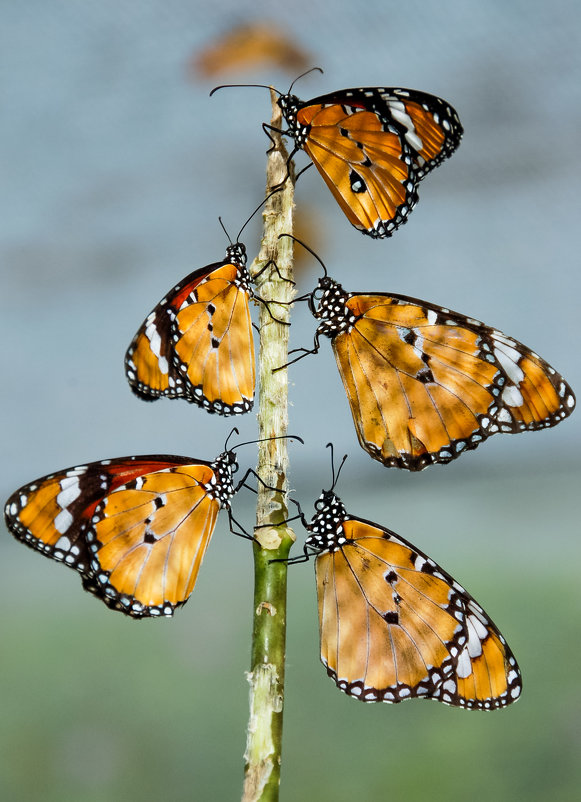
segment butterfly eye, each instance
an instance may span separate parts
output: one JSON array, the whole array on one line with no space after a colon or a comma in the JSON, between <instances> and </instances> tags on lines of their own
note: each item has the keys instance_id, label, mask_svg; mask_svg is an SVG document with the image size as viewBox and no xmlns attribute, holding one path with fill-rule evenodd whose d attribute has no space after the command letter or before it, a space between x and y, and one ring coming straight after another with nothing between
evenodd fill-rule
<instances>
[{"instance_id":1,"label":"butterfly eye","mask_svg":"<svg viewBox=\"0 0 581 802\"><path fill-rule=\"evenodd\" d=\"M314 506L315 510L319 512L323 510L325 506L325 502L323 499L319 498L319 500L318 498L314 504Z\"/></svg>"}]
</instances>

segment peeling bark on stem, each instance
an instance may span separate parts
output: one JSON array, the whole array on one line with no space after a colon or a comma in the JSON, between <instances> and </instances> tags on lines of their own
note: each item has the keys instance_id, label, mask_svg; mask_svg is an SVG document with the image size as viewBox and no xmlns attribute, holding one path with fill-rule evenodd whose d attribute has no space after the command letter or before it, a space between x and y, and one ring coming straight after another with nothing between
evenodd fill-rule
<instances>
[{"instance_id":1,"label":"peeling bark on stem","mask_svg":"<svg viewBox=\"0 0 581 802\"><path fill-rule=\"evenodd\" d=\"M258 444L258 473L264 483L276 492L258 484L256 543L254 547L255 580L251 669L248 675L250 687L250 716L247 734L243 802L272 802L278 799L280 776L285 656L287 563L270 561L276 558L286 558L295 539L293 532L286 524L278 525L287 518L288 466L287 439L267 440ZM278 437L288 432L288 378L286 368L273 374L273 369L288 362L289 327L274 320L271 313L280 320L289 322L290 308L272 303L269 310L262 304L260 311L259 385L259 439ZM267 301L273 298L289 303L294 296L294 287L287 279L293 279L293 241L288 238L277 239L281 233L292 233L294 177L291 173L281 190L270 197L263 210L264 229L260 253L249 270L256 279L256 293ZM274 149L267 156L267 194L287 176L287 153L280 135L273 130ZM282 120L275 93L271 91L273 111L271 125L280 129ZM275 262L278 271L271 265L258 275L269 261Z\"/></svg>"}]
</instances>

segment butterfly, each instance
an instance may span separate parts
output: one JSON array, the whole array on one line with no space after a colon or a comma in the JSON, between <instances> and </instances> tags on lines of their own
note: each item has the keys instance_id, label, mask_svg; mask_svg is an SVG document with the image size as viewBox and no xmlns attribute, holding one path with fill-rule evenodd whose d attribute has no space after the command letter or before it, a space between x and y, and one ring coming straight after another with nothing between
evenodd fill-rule
<instances>
[{"instance_id":1,"label":"butterfly","mask_svg":"<svg viewBox=\"0 0 581 802\"><path fill-rule=\"evenodd\" d=\"M302 149L309 156L352 225L373 238L389 237L408 217L418 200L418 184L426 175L454 152L460 143L463 131L457 112L445 100L427 93L411 89L366 87L340 90L305 101L289 93L280 95L278 103L288 127L284 133L294 138L295 150Z\"/></svg>"},{"instance_id":2,"label":"butterfly","mask_svg":"<svg viewBox=\"0 0 581 802\"><path fill-rule=\"evenodd\" d=\"M80 572L83 586L110 607L135 618L172 616L175 609L186 602L194 587L202 561L214 530L219 510L227 509L233 531L230 501L248 476L234 487L233 474L239 469L233 450L226 450L212 461L169 455L135 456L93 462L53 473L20 488L7 500L4 519L17 540Z\"/></svg>"},{"instance_id":3,"label":"butterfly","mask_svg":"<svg viewBox=\"0 0 581 802\"><path fill-rule=\"evenodd\" d=\"M156 306L143 323L128 348L125 358L125 372L133 392L144 400L155 400L160 397L182 398L211 412L226 416L245 413L253 409L255 378L254 343L249 301L254 295L251 288L251 279L246 267L246 248L241 242L228 246L225 259L194 271L174 287Z\"/></svg>"},{"instance_id":4,"label":"butterfly","mask_svg":"<svg viewBox=\"0 0 581 802\"><path fill-rule=\"evenodd\" d=\"M347 513L342 501L332 490L323 491L315 504L316 513L309 523L299 507L299 514L309 534L304 547L305 556L293 559L298 562L314 555L318 604L321 660L329 675L343 692L362 701L397 703L410 698L434 699L446 704L470 709L491 710L506 706L518 698L522 688L521 675L515 658L497 627L470 594L428 556L387 528Z\"/></svg>"},{"instance_id":5,"label":"butterfly","mask_svg":"<svg viewBox=\"0 0 581 802\"><path fill-rule=\"evenodd\" d=\"M339 90L303 102L291 92L297 77L286 94L276 91L279 96L277 101L288 128L278 132L293 138L295 147L288 160L301 148L309 156L352 225L373 238L389 237L408 217L418 200L418 184L423 178L456 150L464 132L457 113L449 103L434 95L412 89L367 87ZM251 86L271 89L261 84L239 85L229 84L215 87L209 95L227 86ZM263 128L267 132L273 127L265 124Z\"/></svg>"},{"instance_id":6,"label":"butterfly","mask_svg":"<svg viewBox=\"0 0 581 802\"><path fill-rule=\"evenodd\" d=\"M416 471L434 463L447 463L499 432L511 434L554 426L570 414L575 406L575 396L564 378L539 356L524 345L479 321L428 302L402 295L379 293L349 293L337 282L325 274L313 292L296 300L308 300L312 315L321 321L316 331L313 349L294 349L302 354L288 364L319 350L321 335L329 336L348 399L360 444L369 455L387 466Z\"/></svg>"}]
</instances>

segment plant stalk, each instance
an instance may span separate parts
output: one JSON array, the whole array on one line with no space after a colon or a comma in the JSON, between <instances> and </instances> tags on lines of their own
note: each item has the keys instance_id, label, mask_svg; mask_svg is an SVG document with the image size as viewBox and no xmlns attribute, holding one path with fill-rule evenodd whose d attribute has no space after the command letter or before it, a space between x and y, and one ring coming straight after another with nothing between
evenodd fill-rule
<instances>
[{"instance_id":1,"label":"plant stalk","mask_svg":"<svg viewBox=\"0 0 581 802\"><path fill-rule=\"evenodd\" d=\"M251 667L248 677L250 688L250 715L247 733L243 802L275 802L279 795L282 737L286 628L287 563L272 560L288 557L295 536L287 524L280 524L288 518L287 493L288 452L286 439L270 439L286 435L288 427L288 377L286 368L273 373L273 369L288 362L289 326L275 321L271 315L288 324L290 316L289 306L261 304L260 316L258 437L265 440L259 444L257 473L268 488L258 483L256 542L253 546L255 573ZM256 294L267 301L273 298L288 303L294 298L293 271L293 240L278 235L293 232L294 177L291 173L280 190L267 200L263 212L263 235L260 252L249 270L255 280ZM280 134L273 130L274 148L268 153L266 195L287 178L288 155ZM271 91L273 111L271 125L280 130L282 119L275 93Z\"/></svg>"}]
</instances>

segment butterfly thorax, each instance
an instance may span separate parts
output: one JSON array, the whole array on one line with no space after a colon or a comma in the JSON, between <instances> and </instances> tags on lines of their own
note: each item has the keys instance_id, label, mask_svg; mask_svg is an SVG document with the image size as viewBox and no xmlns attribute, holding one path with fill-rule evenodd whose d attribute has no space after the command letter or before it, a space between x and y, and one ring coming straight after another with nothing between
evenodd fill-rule
<instances>
[{"instance_id":1,"label":"butterfly thorax","mask_svg":"<svg viewBox=\"0 0 581 802\"><path fill-rule=\"evenodd\" d=\"M314 317L321 320L317 330L318 334L327 336L332 339L342 332L349 331L355 324L358 318L347 308L347 302L349 295L338 282L326 276L319 280L319 285L311 297L310 304ZM318 305L314 307L317 300Z\"/></svg>"},{"instance_id":2,"label":"butterfly thorax","mask_svg":"<svg viewBox=\"0 0 581 802\"><path fill-rule=\"evenodd\" d=\"M335 551L345 544L346 540L343 527L343 523L348 517L343 503L333 491L323 491L315 505L317 512L313 517L307 527L309 534L305 543L305 548L309 548L318 553L325 551Z\"/></svg>"},{"instance_id":3,"label":"butterfly thorax","mask_svg":"<svg viewBox=\"0 0 581 802\"><path fill-rule=\"evenodd\" d=\"M252 290L251 285L252 281L246 266L247 264L247 258L246 249L243 243L238 242L228 246L226 253L226 261L238 268L236 277L233 282L236 287L247 294L252 296Z\"/></svg>"},{"instance_id":4,"label":"butterfly thorax","mask_svg":"<svg viewBox=\"0 0 581 802\"><path fill-rule=\"evenodd\" d=\"M235 492L233 481L233 475L238 469L238 465L234 451L225 451L216 458L211 464L214 474L210 482L205 486L209 496L217 500L221 508L230 509L230 502Z\"/></svg>"},{"instance_id":5,"label":"butterfly thorax","mask_svg":"<svg viewBox=\"0 0 581 802\"><path fill-rule=\"evenodd\" d=\"M310 126L306 126L298 122L297 114L302 104L298 97L290 94L280 96L277 102L285 118L288 128L288 135L294 139L296 146L302 148L307 140L310 129Z\"/></svg>"},{"instance_id":6,"label":"butterfly thorax","mask_svg":"<svg viewBox=\"0 0 581 802\"><path fill-rule=\"evenodd\" d=\"M247 255L245 245L239 241L228 246L226 252L226 261L239 267L246 267L247 261Z\"/></svg>"}]
</instances>

